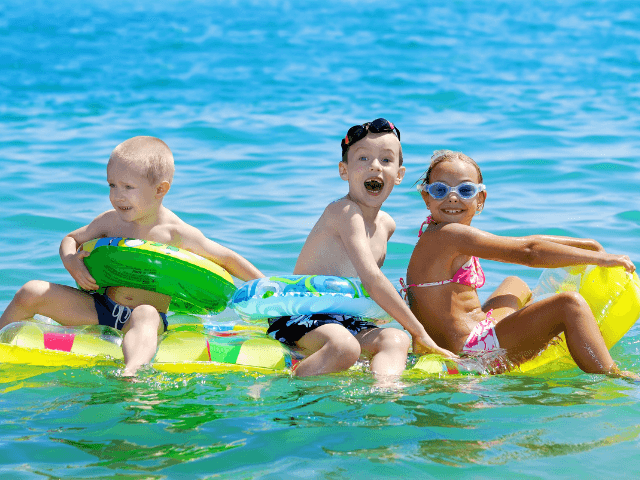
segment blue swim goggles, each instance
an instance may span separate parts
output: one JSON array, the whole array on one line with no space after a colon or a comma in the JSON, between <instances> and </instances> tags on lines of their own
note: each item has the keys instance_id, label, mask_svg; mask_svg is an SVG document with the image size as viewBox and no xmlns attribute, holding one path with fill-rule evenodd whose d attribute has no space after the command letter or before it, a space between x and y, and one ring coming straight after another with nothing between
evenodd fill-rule
<instances>
[{"instance_id":1,"label":"blue swim goggles","mask_svg":"<svg viewBox=\"0 0 640 480\"><path fill-rule=\"evenodd\" d=\"M486 190L485 184L477 184L470 182L465 182L453 187L441 182L435 182L430 184L421 184L417 186L417 191L424 191L430 194L433 199L438 200L444 199L446 197L452 192L456 193L461 199L468 200L472 199L479 193Z\"/></svg>"}]
</instances>

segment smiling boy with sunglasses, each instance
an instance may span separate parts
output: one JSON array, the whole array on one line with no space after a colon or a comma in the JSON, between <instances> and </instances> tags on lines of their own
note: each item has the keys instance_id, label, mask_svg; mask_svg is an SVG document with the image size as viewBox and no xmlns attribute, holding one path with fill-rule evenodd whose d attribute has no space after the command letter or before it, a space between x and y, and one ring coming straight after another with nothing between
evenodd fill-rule
<instances>
[{"instance_id":1,"label":"smiling boy with sunglasses","mask_svg":"<svg viewBox=\"0 0 640 480\"><path fill-rule=\"evenodd\" d=\"M406 305L391 283L380 270L386 255L387 243L395 229L395 221L380 208L395 186L400 184L404 176L399 130L389 121L380 118L371 122L351 127L342 141L342 159L339 165L340 178L348 182L349 190L346 196L328 205L308 236L296 263L294 274L305 275L329 275L345 277L359 277L364 287L373 299L411 334L415 353L436 353L453 357L451 352L438 347ZM363 318L333 314L314 314L270 319L269 334L287 345L298 347L307 357L299 363L294 373L298 376L309 376L346 370L354 364L362 354L370 358L370 370L378 377L394 378L405 369L410 340L403 331L393 328L380 328Z\"/></svg>"}]
</instances>

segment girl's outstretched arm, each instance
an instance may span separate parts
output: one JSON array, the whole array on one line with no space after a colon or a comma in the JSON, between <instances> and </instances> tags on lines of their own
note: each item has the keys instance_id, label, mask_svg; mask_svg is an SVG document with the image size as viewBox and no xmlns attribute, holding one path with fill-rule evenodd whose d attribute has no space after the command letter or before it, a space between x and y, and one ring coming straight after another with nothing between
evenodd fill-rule
<instances>
[{"instance_id":1,"label":"girl's outstretched arm","mask_svg":"<svg viewBox=\"0 0 640 480\"><path fill-rule=\"evenodd\" d=\"M601 252L605 252L605 250L600 243L593 239L585 238L578 238L561 236L547 235L531 235L523 238L538 239L560 244L570 246L587 250L591 250Z\"/></svg>"},{"instance_id":2,"label":"girl's outstretched arm","mask_svg":"<svg viewBox=\"0 0 640 480\"><path fill-rule=\"evenodd\" d=\"M440 242L446 242L461 254L508 263L520 264L537 268L553 268L577 265L597 265L603 267L610 267L621 266L631 273L635 271L635 266L627 255L610 254L603 251L596 251L543 239L542 236L518 237L506 237L494 235L464 224L452 223L443 226L440 231Z\"/></svg>"}]
</instances>

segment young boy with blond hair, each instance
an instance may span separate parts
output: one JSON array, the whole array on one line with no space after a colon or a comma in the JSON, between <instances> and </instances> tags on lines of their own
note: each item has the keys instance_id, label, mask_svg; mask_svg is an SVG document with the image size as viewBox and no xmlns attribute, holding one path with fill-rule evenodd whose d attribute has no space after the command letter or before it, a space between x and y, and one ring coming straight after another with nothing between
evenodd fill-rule
<instances>
[{"instance_id":1,"label":"young boy with blond hair","mask_svg":"<svg viewBox=\"0 0 640 480\"><path fill-rule=\"evenodd\" d=\"M296 263L294 274L307 275L311 274L347 277L359 277L369 296L405 328L413 337L413 348L416 353L436 353L448 356L454 355L436 345L380 269L385 259L388 241L395 229L395 221L380 208L395 186L401 183L406 169L403 165L399 131L390 121L380 118L371 122L351 127L342 142L342 159L339 165L340 178L348 182L349 191L346 196L328 205L308 236ZM308 356L298 364L294 374L302 377L346 370L356 362L362 353L370 357L371 372L380 377L398 376L405 368L410 342L408 336L401 330L394 328L380 328L363 318L331 314L312 314L271 318L268 333L285 344L297 347Z\"/></svg>"},{"instance_id":2,"label":"young boy with blond hair","mask_svg":"<svg viewBox=\"0 0 640 480\"><path fill-rule=\"evenodd\" d=\"M104 294L95 292L99 287L85 266L84 259L90 253L77 250L83 243L96 238L109 237L133 238L154 241L182 248L214 261L234 276L244 281L264 276L257 268L239 254L206 238L200 230L186 223L162 204L164 196L169 192L175 168L172 152L162 140L148 136L136 136L125 141L112 150L107 167L107 179L110 190L109 198L113 208L99 215L90 223L66 235L60 244L60 255L65 267L83 290L38 280L29 281L17 292L0 319L0 328L10 323L29 319L38 314L49 317L63 325L71 326L101 324L120 329L125 335L122 343L125 365L123 376L133 376L142 365L150 362L156 354L158 334L166 331L168 324L166 314L172 297L160 293L123 286L108 286Z\"/></svg>"}]
</instances>

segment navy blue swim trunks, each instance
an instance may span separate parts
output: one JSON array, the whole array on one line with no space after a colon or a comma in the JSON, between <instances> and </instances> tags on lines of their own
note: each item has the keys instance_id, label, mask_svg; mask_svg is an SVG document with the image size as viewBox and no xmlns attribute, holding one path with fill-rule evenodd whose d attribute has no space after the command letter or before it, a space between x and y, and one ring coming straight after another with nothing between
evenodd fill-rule
<instances>
[{"instance_id":1,"label":"navy blue swim trunks","mask_svg":"<svg viewBox=\"0 0 640 480\"><path fill-rule=\"evenodd\" d=\"M292 347L296 346L296 342L306 334L322 325L335 323L343 326L351 333L355 336L361 331L373 328L379 328L377 325L360 317L338 314L317 313L315 314L276 317L268 319L269 325L267 334L284 344Z\"/></svg>"},{"instance_id":2,"label":"navy blue swim trunks","mask_svg":"<svg viewBox=\"0 0 640 480\"><path fill-rule=\"evenodd\" d=\"M115 302L106 295L95 292L91 294L94 300L94 303L100 325L104 325L118 330L122 330L123 326L129 318L132 310L131 308L119 304ZM159 312L159 313L164 325L164 331L166 332L168 328L168 323L166 313Z\"/></svg>"}]
</instances>

